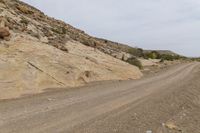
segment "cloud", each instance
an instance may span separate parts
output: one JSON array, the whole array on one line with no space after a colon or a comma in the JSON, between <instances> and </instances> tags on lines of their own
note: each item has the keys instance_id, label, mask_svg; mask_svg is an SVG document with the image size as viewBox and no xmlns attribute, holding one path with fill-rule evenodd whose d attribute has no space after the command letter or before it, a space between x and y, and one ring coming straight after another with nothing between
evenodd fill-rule
<instances>
[{"instance_id":1,"label":"cloud","mask_svg":"<svg viewBox=\"0 0 200 133\"><path fill-rule=\"evenodd\" d=\"M200 7L200 0L117 0L63 0L22 0L38 8L47 14L56 18L61 19L72 25L81 29L92 35L109 39L120 42L130 44L128 45L136 46L148 49L169 49L184 55L193 56L200 56L200 37L198 37L200 33Z\"/></svg>"}]
</instances>

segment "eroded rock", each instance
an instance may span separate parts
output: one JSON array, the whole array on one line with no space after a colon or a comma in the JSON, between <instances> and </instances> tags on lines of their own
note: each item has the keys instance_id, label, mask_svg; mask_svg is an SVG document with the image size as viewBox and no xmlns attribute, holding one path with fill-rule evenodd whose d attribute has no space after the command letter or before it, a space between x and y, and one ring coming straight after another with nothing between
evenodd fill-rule
<instances>
[{"instance_id":1,"label":"eroded rock","mask_svg":"<svg viewBox=\"0 0 200 133\"><path fill-rule=\"evenodd\" d=\"M6 38L10 36L10 34L9 29L4 27L0 27L0 38L3 39L8 39Z\"/></svg>"}]
</instances>

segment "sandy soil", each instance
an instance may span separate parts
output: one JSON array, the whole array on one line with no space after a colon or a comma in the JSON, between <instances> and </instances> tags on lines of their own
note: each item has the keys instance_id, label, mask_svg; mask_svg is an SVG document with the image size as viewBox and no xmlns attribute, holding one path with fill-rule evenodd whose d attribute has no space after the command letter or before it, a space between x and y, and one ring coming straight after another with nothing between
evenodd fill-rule
<instances>
[{"instance_id":1,"label":"sandy soil","mask_svg":"<svg viewBox=\"0 0 200 133\"><path fill-rule=\"evenodd\" d=\"M200 65L199 63L188 63L175 66L165 71L160 72L155 75L138 80L130 81L110 81L90 84L84 87L73 89L64 89L51 91L41 94L10 100L4 100L0 101L0 132L5 133L42 133L46 132L51 133L118 133L144 133L148 130L152 130L155 133L199 133L200 129Z\"/></svg>"}]
</instances>

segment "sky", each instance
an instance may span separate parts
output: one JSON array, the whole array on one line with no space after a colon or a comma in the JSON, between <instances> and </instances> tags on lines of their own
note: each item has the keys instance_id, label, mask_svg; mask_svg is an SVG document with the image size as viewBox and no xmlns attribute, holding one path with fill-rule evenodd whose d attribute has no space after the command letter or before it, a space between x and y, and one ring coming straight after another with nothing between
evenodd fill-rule
<instances>
[{"instance_id":1,"label":"sky","mask_svg":"<svg viewBox=\"0 0 200 133\"><path fill-rule=\"evenodd\" d=\"M115 41L127 44L134 47L140 47L146 49L150 49L171 50L178 53L182 55L194 57L200 55L200 0L21 0L27 3L38 8L46 14L50 16L64 21L79 29L83 30L90 35Z\"/></svg>"}]
</instances>

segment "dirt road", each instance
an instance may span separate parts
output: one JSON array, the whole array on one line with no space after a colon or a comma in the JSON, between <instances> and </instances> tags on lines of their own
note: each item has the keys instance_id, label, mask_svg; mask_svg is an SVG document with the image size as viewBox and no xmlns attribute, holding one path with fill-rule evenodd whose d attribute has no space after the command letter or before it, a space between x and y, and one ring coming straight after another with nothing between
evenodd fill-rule
<instances>
[{"instance_id":1,"label":"dirt road","mask_svg":"<svg viewBox=\"0 0 200 133\"><path fill-rule=\"evenodd\" d=\"M151 130L154 133L200 133L200 63L189 63L175 66L165 71L160 72L155 75L144 78L140 80L128 81L110 81L91 84L85 87L73 89L63 89L54 91L50 91L42 94L32 96L28 96L18 99L0 101L0 133L115 133L146 133L147 130Z\"/></svg>"}]
</instances>

